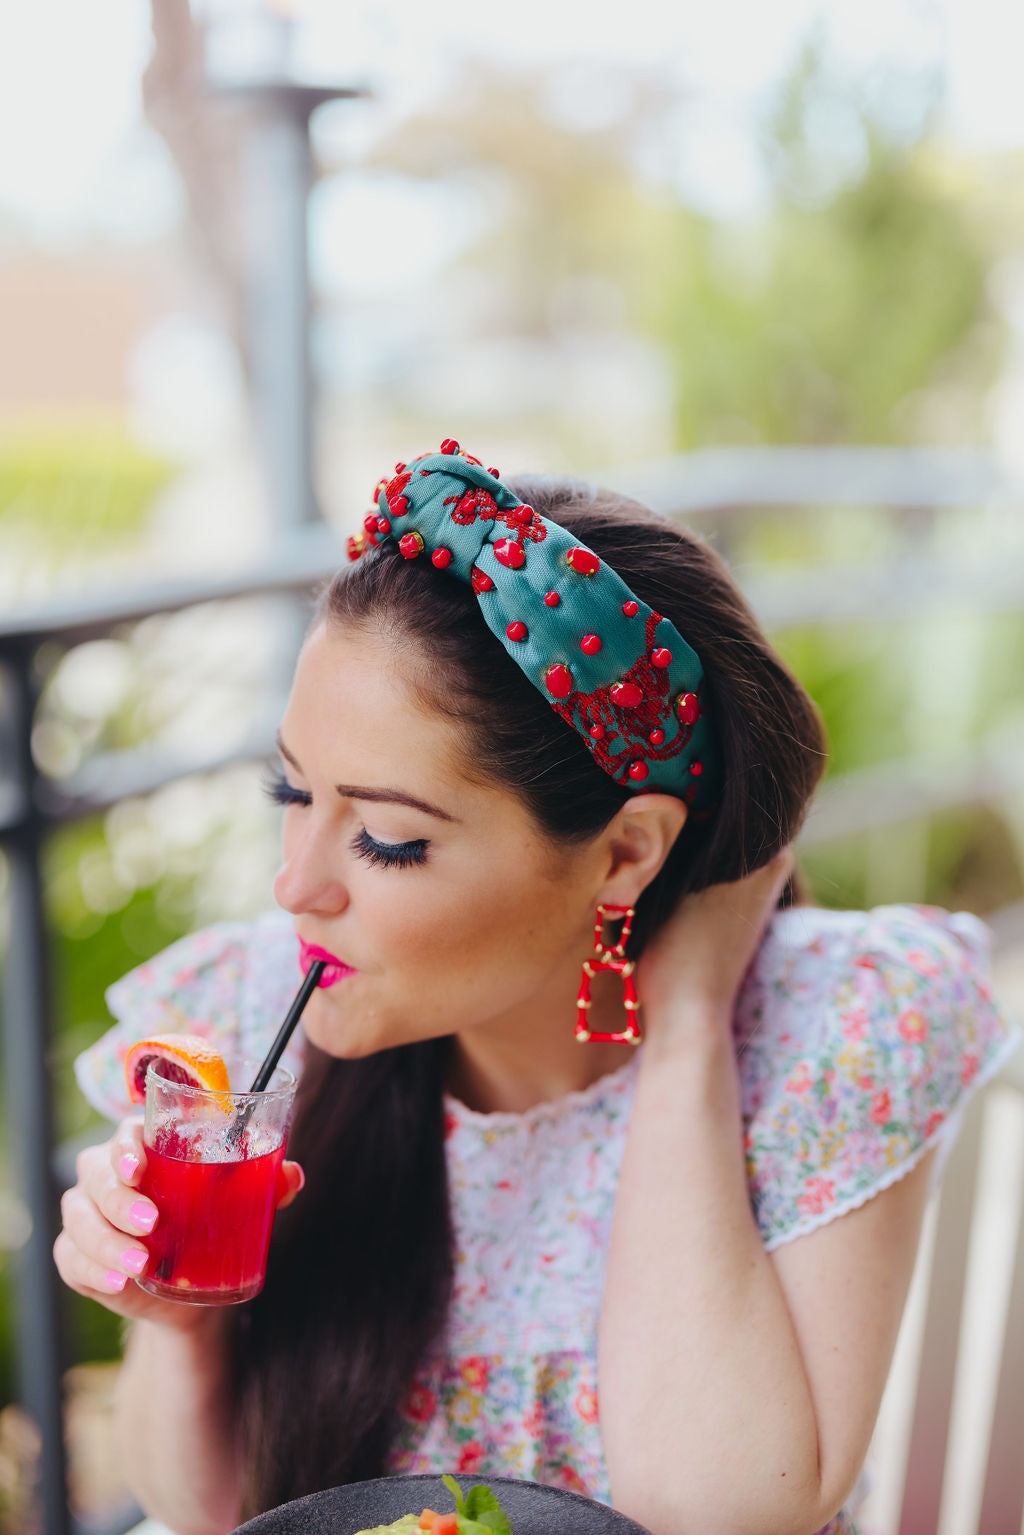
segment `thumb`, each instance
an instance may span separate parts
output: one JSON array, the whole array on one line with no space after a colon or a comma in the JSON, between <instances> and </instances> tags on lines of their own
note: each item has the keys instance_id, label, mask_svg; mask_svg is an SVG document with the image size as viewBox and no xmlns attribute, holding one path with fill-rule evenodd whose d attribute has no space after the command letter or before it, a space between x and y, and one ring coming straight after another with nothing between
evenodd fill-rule
<instances>
[{"instance_id":1,"label":"thumb","mask_svg":"<svg viewBox=\"0 0 1024 1535\"><path fill-rule=\"evenodd\" d=\"M282 1209L291 1204L305 1185L305 1173L298 1162L283 1161L278 1176L275 1197L275 1209Z\"/></svg>"}]
</instances>

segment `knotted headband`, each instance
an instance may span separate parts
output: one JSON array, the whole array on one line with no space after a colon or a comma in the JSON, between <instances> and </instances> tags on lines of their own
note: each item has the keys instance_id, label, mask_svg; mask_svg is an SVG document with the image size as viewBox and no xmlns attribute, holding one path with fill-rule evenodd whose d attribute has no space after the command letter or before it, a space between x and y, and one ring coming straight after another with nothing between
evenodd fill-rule
<instances>
[{"instance_id":1,"label":"knotted headband","mask_svg":"<svg viewBox=\"0 0 1024 1535\"><path fill-rule=\"evenodd\" d=\"M718 798L720 767L714 734L705 713L705 683L700 660L672 623L639 600L606 562L516 497L498 477L449 438L439 451L396 465L395 477L381 480L374 491L378 510L366 516L363 533L348 540L349 557L356 560L371 547L393 538L406 558L422 557L472 586L487 626L555 710L581 736L601 768L627 789L664 791L680 797L698 813L708 814Z\"/></svg>"}]
</instances>

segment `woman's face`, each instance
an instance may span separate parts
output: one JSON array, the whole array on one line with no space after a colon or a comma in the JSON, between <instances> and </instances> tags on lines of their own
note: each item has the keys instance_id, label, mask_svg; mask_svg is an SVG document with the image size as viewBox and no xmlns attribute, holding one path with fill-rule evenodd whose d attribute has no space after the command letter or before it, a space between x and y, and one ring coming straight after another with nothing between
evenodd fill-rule
<instances>
[{"instance_id":1,"label":"woman's face","mask_svg":"<svg viewBox=\"0 0 1024 1535\"><path fill-rule=\"evenodd\" d=\"M601 839L555 857L524 807L510 792L473 782L465 773L454 726L420 704L402 676L413 663L408 652L369 634L322 623L312 632L301 654L279 737L284 773L284 862L273 887L278 904L294 916L297 935L351 967L333 985L317 990L303 1017L307 1035L330 1055L354 1057L402 1043L508 1022L559 998L569 1025L580 956L590 948L594 906L606 870Z\"/></svg>"}]
</instances>

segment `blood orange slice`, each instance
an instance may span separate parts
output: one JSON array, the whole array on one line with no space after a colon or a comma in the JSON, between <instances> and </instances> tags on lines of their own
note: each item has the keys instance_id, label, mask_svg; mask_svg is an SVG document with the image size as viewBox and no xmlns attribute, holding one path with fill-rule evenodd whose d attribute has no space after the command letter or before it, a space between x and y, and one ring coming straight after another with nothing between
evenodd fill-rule
<instances>
[{"instance_id":1,"label":"blood orange slice","mask_svg":"<svg viewBox=\"0 0 1024 1535\"><path fill-rule=\"evenodd\" d=\"M170 1081L223 1094L230 1092L229 1074L223 1059L204 1037L185 1033L171 1033L142 1040L133 1045L124 1060L128 1092L133 1103L142 1104L145 1100L145 1080L148 1067L154 1061L161 1062L161 1074Z\"/></svg>"}]
</instances>

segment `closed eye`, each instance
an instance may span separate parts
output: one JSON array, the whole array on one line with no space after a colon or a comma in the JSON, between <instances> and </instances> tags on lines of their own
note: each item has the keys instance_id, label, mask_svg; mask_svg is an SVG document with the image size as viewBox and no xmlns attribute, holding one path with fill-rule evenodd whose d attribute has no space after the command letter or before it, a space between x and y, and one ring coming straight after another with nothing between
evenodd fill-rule
<instances>
[{"instance_id":1,"label":"closed eye","mask_svg":"<svg viewBox=\"0 0 1024 1535\"><path fill-rule=\"evenodd\" d=\"M377 867L404 868L425 863L429 839L417 839L396 843L381 842L371 836L365 828L361 828L351 844L353 851ZM264 780L263 790L274 803L286 806L311 806L312 794L295 788L280 772L270 770Z\"/></svg>"},{"instance_id":2,"label":"closed eye","mask_svg":"<svg viewBox=\"0 0 1024 1535\"><path fill-rule=\"evenodd\" d=\"M425 838L399 843L383 843L375 840L363 827L352 842L353 850L373 864L382 867L407 867L411 865L420 865L426 862L426 850L429 844Z\"/></svg>"},{"instance_id":3,"label":"closed eye","mask_svg":"<svg viewBox=\"0 0 1024 1535\"><path fill-rule=\"evenodd\" d=\"M309 806L313 800L311 794L296 788L288 782L281 773L269 769L262 786L265 794L275 803L286 806L293 805Z\"/></svg>"}]
</instances>

